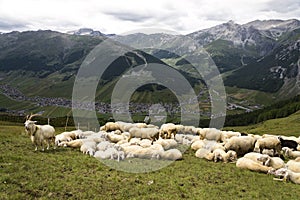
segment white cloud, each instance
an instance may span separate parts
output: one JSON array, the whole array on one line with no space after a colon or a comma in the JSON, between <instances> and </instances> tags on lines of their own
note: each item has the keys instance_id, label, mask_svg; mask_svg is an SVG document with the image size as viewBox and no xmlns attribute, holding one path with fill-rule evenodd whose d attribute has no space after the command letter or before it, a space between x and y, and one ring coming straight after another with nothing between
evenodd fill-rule
<instances>
[{"instance_id":1,"label":"white cloud","mask_svg":"<svg viewBox=\"0 0 300 200\"><path fill-rule=\"evenodd\" d=\"M253 20L260 19L280 18L283 19L293 18L300 19L300 11L299 0L288 0L284 1L270 0L258 0L254 1L244 0L164 0L157 1L141 0L112 0L108 1L90 0L8 0L0 0L0 31L49 29L61 31L65 31L77 29L81 27L89 27L107 33L123 33L134 29L149 28L161 28L173 30L182 33L188 33L213 26L230 20L234 20L238 23L245 23Z\"/></svg>"}]
</instances>

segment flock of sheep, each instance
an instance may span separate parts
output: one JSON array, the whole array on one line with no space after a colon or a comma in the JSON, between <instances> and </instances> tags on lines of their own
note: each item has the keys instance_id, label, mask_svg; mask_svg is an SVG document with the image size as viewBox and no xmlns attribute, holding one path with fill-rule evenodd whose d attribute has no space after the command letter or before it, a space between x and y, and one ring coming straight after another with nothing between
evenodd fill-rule
<instances>
[{"instance_id":1,"label":"flock of sheep","mask_svg":"<svg viewBox=\"0 0 300 200\"><path fill-rule=\"evenodd\" d=\"M76 130L55 135L55 131L53 127L49 125L36 125L36 121L31 120L34 114L27 117L25 124L25 129L30 135L32 142L35 146L37 151L40 146L43 151L45 142L48 150L51 143L54 143L54 148L58 146L77 148L84 153L99 159L111 159L119 161L129 158L175 160L182 160L182 153L179 149L180 145L190 146L195 152L196 157L216 162L235 162L237 167L254 171L271 174L275 176L274 180L286 181L289 180L296 184L300 184L300 137L286 136L243 134L231 131L223 131L212 128L198 128L191 126L176 125L171 123L163 124L160 128L154 125L142 123L112 122L108 122L100 128L99 132ZM290 160L287 162L283 161L286 159Z\"/></svg>"}]
</instances>

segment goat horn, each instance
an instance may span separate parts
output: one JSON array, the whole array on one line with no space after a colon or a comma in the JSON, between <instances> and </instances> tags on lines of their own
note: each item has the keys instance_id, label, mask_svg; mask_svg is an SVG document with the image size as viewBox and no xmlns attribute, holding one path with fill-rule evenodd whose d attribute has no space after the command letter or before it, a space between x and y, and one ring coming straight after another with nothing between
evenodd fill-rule
<instances>
[{"instance_id":1,"label":"goat horn","mask_svg":"<svg viewBox=\"0 0 300 200\"><path fill-rule=\"evenodd\" d=\"M39 114L30 114L29 118L27 119L30 120L32 119L32 117L37 116L42 116Z\"/></svg>"}]
</instances>

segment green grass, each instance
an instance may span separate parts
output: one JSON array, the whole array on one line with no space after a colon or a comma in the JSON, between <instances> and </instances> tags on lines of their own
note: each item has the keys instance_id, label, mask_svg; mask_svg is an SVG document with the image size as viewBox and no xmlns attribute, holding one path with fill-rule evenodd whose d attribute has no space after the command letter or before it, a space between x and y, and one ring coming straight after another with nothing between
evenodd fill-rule
<instances>
[{"instance_id":1,"label":"green grass","mask_svg":"<svg viewBox=\"0 0 300 200\"><path fill-rule=\"evenodd\" d=\"M23 126L11 124L6 126L1 125L0 136L1 140L0 151L1 155L0 160L0 199L117 199L235 199L298 199L300 195L299 186L291 183L285 183L274 181L272 176L239 169L233 164L215 163L196 158L192 150L188 150L184 155L183 160L177 161L166 167L160 170L148 173L134 174L115 170L108 167L94 158L83 154L77 149L62 148L41 152L39 151L35 152L29 138L24 132ZM63 131L63 129L57 129L57 133ZM125 165L127 161L122 161Z\"/></svg>"},{"instance_id":2,"label":"green grass","mask_svg":"<svg viewBox=\"0 0 300 200\"><path fill-rule=\"evenodd\" d=\"M286 135L293 135L299 137L300 135L300 111L297 112L287 117L283 118L273 119L257 124L248 126L230 127L227 127L224 129L229 130L233 130L255 134L259 134L260 135L265 134Z\"/></svg>"}]
</instances>

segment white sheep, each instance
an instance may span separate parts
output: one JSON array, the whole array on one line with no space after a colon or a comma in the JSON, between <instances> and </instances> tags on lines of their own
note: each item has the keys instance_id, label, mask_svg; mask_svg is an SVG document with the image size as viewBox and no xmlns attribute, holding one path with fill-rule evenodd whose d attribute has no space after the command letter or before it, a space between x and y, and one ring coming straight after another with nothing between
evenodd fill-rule
<instances>
[{"instance_id":1,"label":"white sheep","mask_svg":"<svg viewBox=\"0 0 300 200\"><path fill-rule=\"evenodd\" d=\"M174 148L179 144L175 141L177 140L171 139L164 139L160 138L154 142L154 144L158 144L163 145L161 146L165 149L164 150L172 149L170 148Z\"/></svg>"},{"instance_id":2,"label":"white sheep","mask_svg":"<svg viewBox=\"0 0 300 200\"><path fill-rule=\"evenodd\" d=\"M236 136L237 137L241 136L241 133L240 132L228 131L221 131L221 141L224 142L231 138L232 137Z\"/></svg>"},{"instance_id":3,"label":"white sheep","mask_svg":"<svg viewBox=\"0 0 300 200\"><path fill-rule=\"evenodd\" d=\"M221 140L221 137L222 131L219 130L214 128L204 128L200 130L200 139L214 140L218 142L222 141Z\"/></svg>"},{"instance_id":4,"label":"white sheep","mask_svg":"<svg viewBox=\"0 0 300 200\"><path fill-rule=\"evenodd\" d=\"M209 161L212 161L214 159L214 155L210 150L203 148L199 149L198 149L195 154L196 157L199 158L204 158Z\"/></svg>"},{"instance_id":5,"label":"white sheep","mask_svg":"<svg viewBox=\"0 0 300 200\"><path fill-rule=\"evenodd\" d=\"M130 133L126 132L125 132L120 135L113 133L115 132L111 132L107 134L107 139L112 142L115 143L116 143L122 140L127 140L127 142L130 137L131 136Z\"/></svg>"},{"instance_id":6,"label":"white sheep","mask_svg":"<svg viewBox=\"0 0 300 200\"><path fill-rule=\"evenodd\" d=\"M25 129L30 135L31 140L32 142L35 146L35 151L38 150L38 146L41 146L42 151L44 151L44 143L48 144L47 145L47 149L49 149L51 143L54 147L55 149L55 130L53 126L49 125L35 125L36 121L31 121L32 117L36 116L36 114L34 115L27 116L25 123Z\"/></svg>"},{"instance_id":7,"label":"white sheep","mask_svg":"<svg viewBox=\"0 0 300 200\"><path fill-rule=\"evenodd\" d=\"M166 151L159 151L160 159L169 160L181 160L182 158L182 153L177 149L170 149Z\"/></svg>"},{"instance_id":8,"label":"white sheep","mask_svg":"<svg viewBox=\"0 0 300 200\"><path fill-rule=\"evenodd\" d=\"M300 151L294 151L291 149L287 147L286 147L282 148L282 149L285 155L289 157L290 158L295 158L300 157Z\"/></svg>"},{"instance_id":9,"label":"white sheep","mask_svg":"<svg viewBox=\"0 0 300 200\"><path fill-rule=\"evenodd\" d=\"M288 169L294 172L300 173L300 162L293 160L289 160L286 164L287 169Z\"/></svg>"},{"instance_id":10,"label":"white sheep","mask_svg":"<svg viewBox=\"0 0 300 200\"><path fill-rule=\"evenodd\" d=\"M225 163L229 162L233 162L237 160L237 155L235 151L230 150L226 153L224 150L220 149L217 149L213 151L214 158L214 162L221 161L223 161Z\"/></svg>"},{"instance_id":11,"label":"white sheep","mask_svg":"<svg viewBox=\"0 0 300 200\"><path fill-rule=\"evenodd\" d=\"M226 151L231 150L235 151L238 155L243 155L249 152L252 152L254 147L255 141L257 140L251 136L245 136L235 137L236 136L232 137L226 141L224 146L226 150Z\"/></svg>"},{"instance_id":12,"label":"white sheep","mask_svg":"<svg viewBox=\"0 0 300 200\"><path fill-rule=\"evenodd\" d=\"M243 157L249 159L254 160L252 161L257 162L263 165L265 165L265 163L269 158L269 156L267 155L255 152L248 152L250 153L246 153Z\"/></svg>"},{"instance_id":13,"label":"white sheep","mask_svg":"<svg viewBox=\"0 0 300 200\"><path fill-rule=\"evenodd\" d=\"M92 157L94 153L95 153L97 144L96 143L96 142L89 140L84 140L80 148L80 151L84 153L85 154L90 154Z\"/></svg>"},{"instance_id":14,"label":"white sheep","mask_svg":"<svg viewBox=\"0 0 300 200\"><path fill-rule=\"evenodd\" d=\"M239 168L245 169L249 169L249 170L258 172L267 173L271 170L272 170L272 167L265 166L250 159L242 157L243 158L239 158L236 163L236 166Z\"/></svg>"},{"instance_id":15,"label":"white sheep","mask_svg":"<svg viewBox=\"0 0 300 200\"><path fill-rule=\"evenodd\" d=\"M274 178L274 180L284 181L288 181L289 180L294 183L296 184L300 184L300 173L297 173L287 169L283 168L281 168L274 172L271 172L271 174L275 174L273 175L283 177L282 179Z\"/></svg>"},{"instance_id":16,"label":"white sheep","mask_svg":"<svg viewBox=\"0 0 300 200\"><path fill-rule=\"evenodd\" d=\"M138 143L141 147L145 148L150 147L152 145L152 141L148 139L143 139Z\"/></svg>"},{"instance_id":17,"label":"white sheep","mask_svg":"<svg viewBox=\"0 0 300 200\"><path fill-rule=\"evenodd\" d=\"M258 158L258 160L263 162L265 166L268 166L273 168L274 169L279 169L284 167L285 165L284 161L281 158L277 157L271 157L267 155L266 154L267 158L263 157Z\"/></svg>"},{"instance_id":18,"label":"white sheep","mask_svg":"<svg viewBox=\"0 0 300 200\"><path fill-rule=\"evenodd\" d=\"M149 139L153 141L158 139L159 137L159 129L155 128L142 128L134 127L129 130L129 132L131 137L135 137L145 139Z\"/></svg>"},{"instance_id":19,"label":"white sheep","mask_svg":"<svg viewBox=\"0 0 300 200\"><path fill-rule=\"evenodd\" d=\"M163 151L164 151L161 145L157 144L155 144L147 148L138 148L132 149L128 154L127 152L127 157L132 157L146 159L159 159L160 157L160 152ZM126 147L124 150L126 149L127 151Z\"/></svg>"},{"instance_id":20,"label":"white sheep","mask_svg":"<svg viewBox=\"0 0 300 200\"><path fill-rule=\"evenodd\" d=\"M55 136L55 145L58 146L59 144L60 143L64 141L71 141L77 139L77 136L75 132L71 131L72 132L63 132Z\"/></svg>"},{"instance_id":21,"label":"white sheep","mask_svg":"<svg viewBox=\"0 0 300 200\"><path fill-rule=\"evenodd\" d=\"M98 143L96 147L96 150L99 151L104 151L109 148L111 148L115 145L114 144L108 141L104 141L99 143Z\"/></svg>"},{"instance_id":22,"label":"white sheep","mask_svg":"<svg viewBox=\"0 0 300 200\"><path fill-rule=\"evenodd\" d=\"M120 130L120 127L117 123L113 122L107 122L105 125L100 127L100 131L104 131L109 132L113 131Z\"/></svg>"},{"instance_id":23,"label":"white sheep","mask_svg":"<svg viewBox=\"0 0 300 200\"><path fill-rule=\"evenodd\" d=\"M172 137L174 138L178 131L182 129L183 125L176 125L172 123L168 123L166 124L162 124L159 131L160 132L159 136L165 139L171 139Z\"/></svg>"},{"instance_id":24,"label":"white sheep","mask_svg":"<svg viewBox=\"0 0 300 200\"><path fill-rule=\"evenodd\" d=\"M198 140L194 142L193 142L191 146L192 149L196 151L199 149L204 148L206 144L205 144L204 140Z\"/></svg>"}]
</instances>

